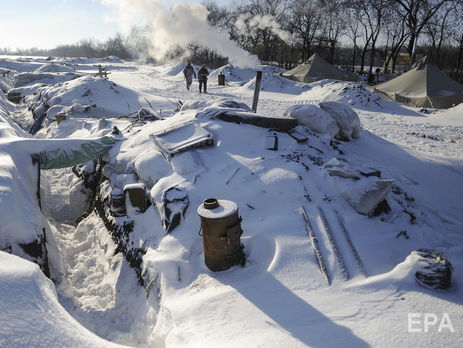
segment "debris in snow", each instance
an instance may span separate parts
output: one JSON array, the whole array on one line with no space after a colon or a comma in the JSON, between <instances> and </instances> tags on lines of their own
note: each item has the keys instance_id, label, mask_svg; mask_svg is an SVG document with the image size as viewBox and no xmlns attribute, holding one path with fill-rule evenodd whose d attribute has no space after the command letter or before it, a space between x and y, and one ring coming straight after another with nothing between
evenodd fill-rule
<instances>
[{"instance_id":1,"label":"debris in snow","mask_svg":"<svg viewBox=\"0 0 463 348\"><path fill-rule=\"evenodd\" d=\"M113 126L113 128L111 134L114 135L120 135L121 133L117 126Z\"/></svg>"},{"instance_id":2,"label":"debris in snow","mask_svg":"<svg viewBox=\"0 0 463 348\"><path fill-rule=\"evenodd\" d=\"M348 168L346 164L341 162L335 158L333 158L323 166L328 172L330 176L337 176L343 178L349 178L355 180L360 180L360 177L355 174Z\"/></svg>"},{"instance_id":3,"label":"debris in snow","mask_svg":"<svg viewBox=\"0 0 463 348\"><path fill-rule=\"evenodd\" d=\"M247 203L246 204L250 209L255 210L255 207Z\"/></svg>"},{"instance_id":4,"label":"debris in snow","mask_svg":"<svg viewBox=\"0 0 463 348\"><path fill-rule=\"evenodd\" d=\"M345 200L359 213L363 215L371 216L379 203L385 199L395 180L390 179L388 180L378 180L372 183L371 181L364 182L360 182L356 185L351 185L343 188L341 193Z\"/></svg>"},{"instance_id":5,"label":"debris in snow","mask_svg":"<svg viewBox=\"0 0 463 348\"><path fill-rule=\"evenodd\" d=\"M371 215L377 217L375 216L379 216L384 213L384 214L388 214L391 210L391 209L386 199L384 199L378 204Z\"/></svg>"},{"instance_id":6,"label":"debris in snow","mask_svg":"<svg viewBox=\"0 0 463 348\"><path fill-rule=\"evenodd\" d=\"M95 198L94 204L94 208L98 215L102 220L105 227L111 235L112 239L117 245L115 253L122 253L131 267L136 273L139 285L143 286L145 285L145 281L142 276L142 270L141 268L143 256L146 252L146 250L140 247L135 246L131 238L134 227L134 220L131 219L125 216L119 217L112 215L111 204L112 203L111 198L112 189L107 179L99 185Z\"/></svg>"},{"instance_id":7,"label":"debris in snow","mask_svg":"<svg viewBox=\"0 0 463 348\"><path fill-rule=\"evenodd\" d=\"M21 93L17 92L8 92L7 97L8 100L13 103L18 104L20 103L21 99Z\"/></svg>"},{"instance_id":8,"label":"debris in snow","mask_svg":"<svg viewBox=\"0 0 463 348\"><path fill-rule=\"evenodd\" d=\"M223 99L211 104L203 101L187 104L181 109L184 110L199 108L201 110L196 114L196 118L217 118L224 121L229 122L248 124L254 125L260 127L284 131L288 131L296 127L297 121L291 118L271 117L257 115L251 111L249 107L245 104L232 100Z\"/></svg>"},{"instance_id":9,"label":"debris in snow","mask_svg":"<svg viewBox=\"0 0 463 348\"><path fill-rule=\"evenodd\" d=\"M334 169L330 169L328 173L332 176L337 176L343 178L349 178L355 180L360 180L360 177L350 172L343 170Z\"/></svg>"},{"instance_id":10,"label":"debris in snow","mask_svg":"<svg viewBox=\"0 0 463 348\"><path fill-rule=\"evenodd\" d=\"M67 119L67 116L64 114L60 113L56 115L55 118L56 122L59 124L63 121Z\"/></svg>"},{"instance_id":11,"label":"debris in snow","mask_svg":"<svg viewBox=\"0 0 463 348\"><path fill-rule=\"evenodd\" d=\"M212 145L214 144L214 139L211 133L196 123L189 123L179 127L151 135L151 138L166 158L172 157L176 154L187 150L193 148Z\"/></svg>"},{"instance_id":12,"label":"debris in snow","mask_svg":"<svg viewBox=\"0 0 463 348\"><path fill-rule=\"evenodd\" d=\"M125 202L124 195L121 189L116 187L111 190L110 195L110 212L112 216L119 217L124 216L126 215Z\"/></svg>"},{"instance_id":13,"label":"debris in snow","mask_svg":"<svg viewBox=\"0 0 463 348\"><path fill-rule=\"evenodd\" d=\"M302 134L296 130L293 129L293 130L288 131L288 135L297 141L297 143L305 143L308 141L308 137L303 134Z\"/></svg>"},{"instance_id":14,"label":"debris in snow","mask_svg":"<svg viewBox=\"0 0 463 348\"><path fill-rule=\"evenodd\" d=\"M39 235L37 239L31 242L27 242L19 243L18 244L24 252L26 254L30 257L33 262L39 265L43 273L48 277L50 277L50 274L48 260L48 254L46 244L46 238L45 229L43 229L43 234Z\"/></svg>"},{"instance_id":15,"label":"debris in snow","mask_svg":"<svg viewBox=\"0 0 463 348\"><path fill-rule=\"evenodd\" d=\"M375 176L379 178L381 177L381 171L377 170L375 170L371 172L364 172L360 171L360 174L366 177Z\"/></svg>"},{"instance_id":16,"label":"debris in snow","mask_svg":"<svg viewBox=\"0 0 463 348\"><path fill-rule=\"evenodd\" d=\"M412 223L412 225L416 223L416 216L411 212L406 209L403 209L403 212L407 214L408 216L409 214L409 221L411 225Z\"/></svg>"},{"instance_id":17,"label":"debris in snow","mask_svg":"<svg viewBox=\"0 0 463 348\"><path fill-rule=\"evenodd\" d=\"M281 118L271 117L257 116L252 113L221 113L216 116L218 119L229 122L241 123L246 124L250 124L255 126L284 131L288 131L295 127L297 123L296 120L289 118Z\"/></svg>"},{"instance_id":18,"label":"debris in snow","mask_svg":"<svg viewBox=\"0 0 463 348\"><path fill-rule=\"evenodd\" d=\"M405 134L413 136L420 138L428 139L438 141L445 141L440 136L436 135L429 135L416 132L408 132Z\"/></svg>"},{"instance_id":19,"label":"debris in snow","mask_svg":"<svg viewBox=\"0 0 463 348\"><path fill-rule=\"evenodd\" d=\"M84 194L86 198L82 208L84 212L81 216L76 219L76 223L78 223L84 218L90 214L93 208L93 204L98 187L101 182L101 161L94 159L82 164L76 165L72 167L72 171L76 176L82 180L82 187L79 188L79 184L76 188L71 188L70 193L70 197L72 192L77 191Z\"/></svg>"},{"instance_id":20,"label":"debris in snow","mask_svg":"<svg viewBox=\"0 0 463 348\"><path fill-rule=\"evenodd\" d=\"M231 180L239 170L241 167L237 167L236 169L230 177L226 182L225 184L227 185L229 184Z\"/></svg>"},{"instance_id":21,"label":"debris in snow","mask_svg":"<svg viewBox=\"0 0 463 348\"><path fill-rule=\"evenodd\" d=\"M32 126L30 127L29 132L31 135L35 135L40 129L42 126L42 124L46 117L46 113L43 114L36 118Z\"/></svg>"},{"instance_id":22,"label":"debris in snow","mask_svg":"<svg viewBox=\"0 0 463 348\"><path fill-rule=\"evenodd\" d=\"M175 229L184 219L184 216L189 204L188 192L183 188L178 186L168 188L163 194L161 204L156 205L161 216L162 224L165 230L169 233Z\"/></svg>"},{"instance_id":23,"label":"debris in snow","mask_svg":"<svg viewBox=\"0 0 463 348\"><path fill-rule=\"evenodd\" d=\"M137 113L137 116L138 120L158 120L161 118L159 117L149 110L145 108L140 108Z\"/></svg>"},{"instance_id":24,"label":"debris in snow","mask_svg":"<svg viewBox=\"0 0 463 348\"><path fill-rule=\"evenodd\" d=\"M425 287L435 289L448 289L452 284L452 278L453 268L449 260L440 252L430 249L417 249L411 253L420 256L419 263L420 269L415 274L415 278L418 283L419 284Z\"/></svg>"},{"instance_id":25,"label":"debris in snow","mask_svg":"<svg viewBox=\"0 0 463 348\"><path fill-rule=\"evenodd\" d=\"M126 207L130 206L136 208L137 212L142 213L146 211L147 207L146 194L145 185L142 183L135 183L133 184L129 184L125 185L123 190L126 201Z\"/></svg>"},{"instance_id":26,"label":"debris in snow","mask_svg":"<svg viewBox=\"0 0 463 348\"><path fill-rule=\"evenodd\" d=\"M410 239L409 238L408 234L406 230L403 230L399 232L396 236L396 238L400 238L398 237L402 236L406 239Z\"/></svg>"},{"instance_id":27,"label":"debris in snow","mask_svg":"<svg viewBox=\"0 0 463 348\"><path fill-rule=\"evenodd\" d=\"M265 138L265 148L269 150L277 151L278 149L278 137L277 133L272 131L271 134L266 135Z\"/></svg>"}]
</instances>

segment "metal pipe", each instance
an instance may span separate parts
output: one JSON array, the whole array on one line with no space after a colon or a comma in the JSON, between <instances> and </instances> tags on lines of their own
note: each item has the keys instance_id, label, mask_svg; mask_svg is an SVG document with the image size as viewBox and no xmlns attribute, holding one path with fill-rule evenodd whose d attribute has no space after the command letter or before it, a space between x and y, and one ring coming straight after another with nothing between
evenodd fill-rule
<instances>
[{"instance_id":1,"label":"metal pipe","mask_svg":"<svg viewBox=\"0 0 463 348\"><path fill-rule=\"evenodd\" d=\"M262 75L262 71L257 71L256 74L256 78L254 94L253 101L252 109L255 114L257 110L257 106L259 95L260 90Z\"/></svg>"},{"instance_id":2,"label":"metal pipe","mask_svg":"<svg viewBox=\"0 0 463 348\"><path fill-rule=\"evenodd\" d=\"M38 203L38 205L41 211L42 206L41 205L41 198L40 187L41 183L40 178L41 174L40 169L40 155L38 154L33 154L31 155L32 159L32 163L35 168L36 165L37 169L37 188L36 195Z\"/></svg>"}]
</instances>

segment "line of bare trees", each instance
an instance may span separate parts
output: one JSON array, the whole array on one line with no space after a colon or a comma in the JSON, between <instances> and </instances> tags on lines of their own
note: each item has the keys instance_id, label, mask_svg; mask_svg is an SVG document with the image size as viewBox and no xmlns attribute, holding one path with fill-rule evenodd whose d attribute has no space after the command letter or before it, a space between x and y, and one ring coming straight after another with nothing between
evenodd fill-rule
<instances>
[{"instance_id":1,"label":"line of bare trees","mask_svg":"<svg viewBox=\"0 0 463 348\"><path fill-rule=\"evenodd\" d=\"M236 0L228 6L221 6L212 0L204 0L203 4L209 9L209 23L229 33L230 37L246 50L255 55L263 62L274 64L287 68L291 68L307 59L314 53L318 53L333 64L340 65L352 70L370 73L379 65L392 72L397 71L399 62L406 56L406 65L411 66L420 56L428 55L434 63L458 80L463 81L463 0ZM59 56L76 56L99 57L115 55L123 59L137 58L142 54L146 60L148 50L143 49L147 44L143 41L140 29L135 28L129 36L124 37L119 34L103 42L84 40L76 44L60 46L50 50L24 50L14 53ZM205 62L212 66L225 64L226 59L215 52L192 44L189 48L192 61ZM0 49L0 53L13 53L5 51Z\"/></svg>"},{"instance_id":2,"label":"line of bare trees","mask_svg":"<svg viewBox=\"0 0 463 348\"><path fill-rule=\"evenodd\" d=\"M348 67L352 70L365 71L371 74L375 66L380 66L394 73L400 60L406 52L408 58L407 65L412 65L420 56L427 55L434 63L457 79L463 80L463 0L244 0L227 8L219 7L216 3L209 1L204 4L210 9L210 22L229 31L231 37L247 50L258 56L261 61L276 62L281 66L288 68L304 61L314 53L319 53L331 63ZM246 34L238 31L235 24L244 12L252 16L272 16L281 28L291 34L292 40L284 40L270 27L261 27Z\"/></svg>"},{"instance_id":3,"label":"line of bare trees","mask_svg":"<svg viewBox=\"0 0 463 348\"><path fill-rule=\"evenodd\" d=\"M134 53L131 49L127 38L118 33L113 37L110 38L103 42L92 39L85 39L74 44L60 45L51 49L41 49L35 48L11 50L11 49L0 48L0 54L13 54L18 55L41 56L72 57L103 58L109 56L116 56L122 59L131 59L135 57Z\"/></svg>"}]
</instances>

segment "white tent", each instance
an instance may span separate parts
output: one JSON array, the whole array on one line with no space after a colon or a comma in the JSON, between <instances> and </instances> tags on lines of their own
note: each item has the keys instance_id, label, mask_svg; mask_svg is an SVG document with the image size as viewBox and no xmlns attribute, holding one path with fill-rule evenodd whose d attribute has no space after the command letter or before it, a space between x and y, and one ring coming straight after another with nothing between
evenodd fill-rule
<instances>
[{"instance_id":1,"label":"white tent","mask_svg":"<svg viewBox=\"0 0 463 348\"><path fill-rule=\"evenodd\" d=\"M426 57L421 60L409 71L394 79L378 85L373 88L374 92L383 97L416 107L443 108L448 108L463 102L463 86L446 75L434 65L428 63Z\"/></svg>"},{"instance_id":2,"label":"white tent","mask_svg":"<svg viewBox=\"0 0 463 348\"><path fill-rule=\"evenodd\" d=\"M333 79L351 81L355 81L357 80L356 76L352 73L345 71L339 69L329 63L317 54L315 53L304 63L291 70L288 71L282 74L285 77L302 82L309 83L320 80L325 79Z\"/></svg>"}]
</instances>

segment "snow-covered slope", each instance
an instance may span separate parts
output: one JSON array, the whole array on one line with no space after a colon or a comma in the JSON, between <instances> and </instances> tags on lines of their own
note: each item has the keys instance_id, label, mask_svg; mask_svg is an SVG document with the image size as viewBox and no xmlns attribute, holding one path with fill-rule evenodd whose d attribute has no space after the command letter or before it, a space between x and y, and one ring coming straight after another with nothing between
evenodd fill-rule
<instances>
[{"instance_id":1,"label":"snow-covered slope","mask_svg":"<svg viewBox=\"0 0 463 348\"><path fill-rule=\"evenodd\" d=\"M26 346L43 347L57 346L66 347L84 347L119 347L100 338L79 324L61 305L58 300L54 285L50 280L44 276L37 265L13 255L0 251L0 305L2 309L2 315L0 319L0 346L5 347L22 347Z\"/></svg>"},{"instance_id":2,"label":"snow-covered slope","mask_svg":"<svg viewBox=\"0 0 463 348\"><path fill-rule=\"evenodd\" d=\"M72 68L63 64L49 63L50 64L45 64L35 70L35 72L57 72L55 73L62 72L73 72L76 70Z\"/></svg>"}]
</instances>

